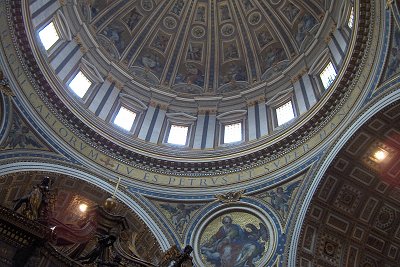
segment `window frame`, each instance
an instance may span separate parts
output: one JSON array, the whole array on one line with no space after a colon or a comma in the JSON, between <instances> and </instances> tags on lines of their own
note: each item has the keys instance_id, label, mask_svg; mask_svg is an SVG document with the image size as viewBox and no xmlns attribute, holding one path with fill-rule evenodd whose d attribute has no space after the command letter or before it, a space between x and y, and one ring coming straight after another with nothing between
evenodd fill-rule
<instances>
[{"instance_id":1,"label":"window frame","mask_svg":"<svg viewBox=\"0 0 400 267\"><path fill-rule=\"evenodd\" d=\"M186 147L189 145L191 129L191 125L189 124L180 123L169 121L168 126L167 124L167 129L165 137L164 143L170 146L181 147ZM171 133L171 130L173 126L184 127L188 128L187 129L185 144L177 144L168 142L169 137Z\"/></svg>"},{"instance_id":2,"label":"window frame","mask_svg":"<svg viewBox=\"0 0 400 267\"><path fill-rule=\"evenodd\" d=\"M180 148L189 147L191 140L192 142L191 137L193 130L194 125L193 123L171 120L168 117L166 127L162 142L163 144L168 146ZM187 127L188 127L185 143L184 145L178 144L169 143L168 140L172 125Z\"/></svg>"},{"instance_id":3,"label":"window frame","mask_svg":"<svg viewBox=\"0 0 400 267\"><path fill-rule=\"evenodd\" d=\"M49 56L54 53L55 50L61 46L61 44L64 40L65 39L59 26L56 17L52 17L51 19L44 22L41 26L36 29L36 35L37 39L41 45L42 49L46 54L48 56ZM40 36L40 32L46 28L47 26L51 24L52 23L57 33L58 37L58 38L55 43L54 43L47 49L46 49Z\"/></svg>"},{"instance_id":4,"label":"window frame","mask_svg":"<svg viewBox=\"0 0 400 267\"><path fill-rule=\"evenodd\" d=\"M275 105L273 109L274 116L273 116L275 120L274 125L277 128L279 128L285 125L293 120L298 116L296 116L295 105L292 97L289 98L285 98L285 100L283 101L279 101L279 104ZM281 124L279 124L278 114L278 110L281 106L282 107L288 103L291 103L293 118Z\"/></svg>"},{"instance_id":5,"label":"window frame","mask_svg":"<svg viewBox=\"0 0 400 267\"><path fill-rule=\"evenodd\" d=\"M136 127L139 115L139 113L134 109L127 105L123 103L119 103L117 107L115 108L112 116L110 120L110 122L114 128L115 128L124 132L131 133L133 133ZM131 112L135 114L135 117L129 130L124 128L121 126L115 123L115 120L119 113L122 108L124 108Z\"/></svg>"},{"instance_id":6,"label":"window frame","mask_svg":"<svg viewBox=\"0 0 400 267\"><path fill-rule=\"evenodd\" d=\"M229 145L236 144L240 143L244 141L244 129L243 120L238 120L240 121L233 121L229 122L221 123L221 144L225 145ZM240 122L241 128L241 140L230 142L226 142L225 139L225 130L227 126L232 125L239 124Z\"/></svg>"},{"instance_id":7,"label":"window frame","mask_svg":"<svg viewBox=\"0 0 400 267\"><path fill-rule=\"evenodd\" d=\"M55 51L59 49L65 41L71 41L72 39L72 35L71 30L63 13L61 10L57 10L52 16L35 28L35 36L38 41L42 44L42 48L47 56L50 57L53 53L54 55ZM48 24L53 23L55 29L57 33L59 38L49 49L45 49L40 37L39 34Z\"/></svg>"},{"instance_id":8,"label":"window frame","mask_svg":"<svg viewBox=\"0 0 400 267\"><path fill-rule=\"evenodd\" d=\"M309 73L310 77L312 77L312 82L314 82L316 86L316 89L321 96L331 89L333 84L335 83L339 74L339 72L331 54L329 48L326 48L316 60L314 63L310 68ZM330 62L331 62L336 72L336 75L335 79L332 83L328 88L325 88L322 82L320 75L325 68L328 64Z\"/></svg>"},{"instance_id":9,"label":"window frame","mask_svg":"<svg viewBox=\"0 0 400 267\"><path fill-rule=\"evenodd\" d=\"M318 73L318 75L319 81L322 86L323 91L325 91L331 88L331 87L335 82L337 78L338 74L338 72L337 68L333 62L333 61L330 57L329 60L324 64L322 68ZM325 87L324 83L321 76L322 72L323 72L327 69L330 63L335 71L335 76L333 80L332 80L328 86L329 87Z\"/></svg>"},{"instance_id":10,"label":"window frame","mask_svg":"<svg viewBox=\"0 0 400 267\"><path fill-rule=\"evenodd\" d=\"M68 92L72 94L75 99L79 99L81 101L85 103L86 102L97 83L96 82L86 70L85 72L85 69L81 67L78 67L72 74L69 78L65 84L68 90ZM85 77L85 78L89 80L91 84L90 85L86 91L83 97L80 97L70 86L70 84L75 78L78 74L80 71Z\"/></svg>"},{"instance_id":11,"label":"window frame","mask_svg":"<svg viewBox=\"0 0 400 267\"><path fill-rule=\"evenodd\" d=\"M248 140L248 136L246 134L246 126L247 110L236 110L227 112L221 114L216 117L218 121L218 134L217 132L218 138L218 146L227 146L236 145L247 141ZM225 141L225 126L228 125L235 124L237 123L241 123L241 140L239 141L227 143Z\"/></svg>"},{"instance_id":12,"label":"window frame","mask_svg":"<svg viewBox=\"0 0 400 267\"><path fill-rule=\"evenodd\" d=\"M164 132L161 136L162 136L162 141L160 142L164 145L177 148L187 148L191 146L193 142L193 136L194 132L195 124L197 120L197 117L184 113L167 113L166 115L166 119L162 127ZM168 140L172 125L187 127L188 127L188 130L185 143L184 145L169 143L168 144Z\"/></svg>"}]
</instances>

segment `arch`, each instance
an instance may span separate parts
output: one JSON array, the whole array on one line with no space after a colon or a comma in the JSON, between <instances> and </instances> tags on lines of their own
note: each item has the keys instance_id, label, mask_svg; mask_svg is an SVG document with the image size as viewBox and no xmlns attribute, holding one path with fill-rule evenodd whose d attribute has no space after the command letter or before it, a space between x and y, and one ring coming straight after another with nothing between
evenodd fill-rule
<instances>
[{"instance_id":1,"label":"arch","mask_svg":"<svg viewBox=\"0 0 400 267\"><path fill-rule=\"evenodd\" d=\"M107 183L95 176L86 172L69 167L50 163L35 162L29 161L22 162L18 162L5 164L0 167L0 176L25 171L44 171L71 176L96 186L111 194L114 192L114 188L111 184ZM172 246L169 240L172 239L165 236L165 233L147 212L139 205L135 202L133 198L126 193L127 192L117 191L116 197L131 209L149 228L152 233L156 238L163 252Z\"/></svg>"},{"instance_id":2,"label":"arch","mask_svg":"<svg viewBox=\"0 0 400 267\"><path fill-rule=\"evenodd\" d=\"M295 224L290 247L288 262L288 266L296 266L297 248L301 230L305 217L307 211L310 205L312 199L317 189L321 182L323 176L336 156L346 143L358 129L362 126L374 115L384 108L400 99L400 91L398 90L387 95L369 107L351 124L352 126L340 137L335 145L330 150L330 152L319 167L314 179L311 184L301 207Z\"/></svg>"}]
</instances>

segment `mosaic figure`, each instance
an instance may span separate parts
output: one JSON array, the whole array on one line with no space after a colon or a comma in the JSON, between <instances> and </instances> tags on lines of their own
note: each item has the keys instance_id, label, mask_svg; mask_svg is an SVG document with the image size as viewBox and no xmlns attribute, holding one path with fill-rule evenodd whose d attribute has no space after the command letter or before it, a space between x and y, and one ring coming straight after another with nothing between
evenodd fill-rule
<instances>
[{"instance_id":1,"label":"mosaic figure","mask_svg":"<svg viewBox=\"0 0 400 267\"><path fill-rule=\"evenodd\" d=\"M103 1L105 0L90 0L88 4L90 10L90 14L92 19L102 11L113 2L109 0Z\"/></svg>"},{"instance_id":2,"label":"mosaic figure","mask_svg":"<svg viewBox=\"0 0 400 267\"><path fill-rule=\"evenodd\" d=\"M238 59L239 58L239 54L238 50L236 46L236 44L232 43L227 44L229 45L224 46L224 50L223 48L224 54L224 60L226 61L234 59Z\"/></svg>"},{"instance_id":3,"label":"mosaic figure","mask_svg":"<svg viewBox=\"0 0 400 267\"><path fill-rule=\"evenodd\" d=\"M195 21L204 22L205 22L206 11L204 6L200 6L202 7L199 7L196 11Z\"/></svg>"},{"instance_id":4,"label":"mosaic figure","mask_svg":"<svg viewBox=\"0 0 400 267\"><path fill-rule=\"evenodd\" d=\"M243 6L244 4L244 9L247 11L253 8L254 7L250 0L242 0Z\"/></svg>"},{"instance_id":5,"label":"mosaic figure","mask_svg":"<svg viewBox=\"0 0 400 267\"><path fill-rule=\"evenodd\" d=\"M183 9L184 5L184 1L182 0L178 0L174 5L171 12L177 15L177 16L181 16L180 15Z\"/></svg>"},{"instance_id":6,"label":"mosaic figure","mask_svg":"<svg viewBox=\"0 0 400 267\"><path fill-rule=\"evenodd\" d=\"M157 73L160 72L161 72L162 69L160 60L159 56L156 55L156 53L148 52L149 53L145 53L141 58L141 62L143 66L144 66L146 70L151 70Z\"/></svg>"},{"instance_id":7,"label":"mosaic figure","mask_svg":"<svg viewBox=\"0 0 400 267\"><path fill-rule=\"evenodd\" d=\"M2 147L8 147L12 149L19 148L26 148L30 147L37 148L42 148L42 145L36 139L32 134L29 128L23 124L20 118L14 114L15 118L12 124L12 126L6 141Z\"/></svg>"},{"instance_id":8,"label":"mosaic figure","mask_svg":"<svg viewBox=\"0 0 400 267\"><path fill-rule=\"evenodd\" d=\"M221 8L220 9L221 21L223 21L231 19L231 18L228 6L227 5L223 5L219 7Z\"/></svg>"},{"instance_id":9,"label":"mosaic figure","mask_svg":"<svg viewBox=\"0 0 400 267\"><path fill-rule=\"evenodd\" d=\"M225 215L222 219L222 226L205 242L200 246L201 253L205 258L207 262L219 267L239 267L254 266L254 262L261 258L265 249L265 246L269 239L269 234L267 228L263 223L259 223L259 228L250 222L243 227L234 223L232 217L229 215Z\"/></svg>"},{"instance_id":10,"label":"mosaic figure","mask_svg":"<svg viewBox=\"0 0 400 267\"><path fill-rule=\"evenodd\" d=\"M290 3L282 9L282 11L286 18L287 18L292 24L294 20L299 13L301 11L296 6L291 3Z\"/></svg>"},{"instance_id":11,"label":"mosaic figure","mask_svg":"<svg viewBox=\"0 0 400 267\"><path fill-rule=\"evenodd\" d=\"M119 52L122 52L123 51L125 47L125 43L122 37L122 32L123 34L124 29L118 25L108 25L103 31L103 35L105 35L115 46Z\"/></svg>"},{"instance_id":12,"label":"mosaic figure","mask_svg":"<svg viewBox=\"0 0 400 267\"><path fill-rule=\"evenodd\" d=\"M202 55L202 44L190 43L188 48L187 57L186 59L189 60L197 61L201 61Z\"/></svg>"},{"instance_id":13,"label":"mosaic figure","mask_svg":"<svg viewBox=\"0 0 400 267\"><path fill-rule=\"evenodd\" d=\"M262 31L258 33L257 34L257 39L261 48L265 46L267 44L273 40L272 36L266 31L264 31L266 30Z\"/></svg>"},{"instance_id":14,"label":"mosaic figure","mask_svg":"<svg viewBox=\"0 0 400 267\"><path fill-rule=\"evenodd\" d=\"M244 66L240 64L230 64L229 66L222 71L221 76L222 76L221 79L222 84L235 81L246 81L247 79L247 75L246 70Z\"/></svg>"},{"instance_id":15,"label":"mosaic figure","mask_svg":"<svg viewBox=\"0 0 400 267\"><path fill-rule=\"evenodd\" d=\"M286 56L285 52L283 48L270 48L266 53L264 57L261 58L265 61L264 62L265 70L278 63L286 58Z\"/></svg>"},{"instance_id":16,"label":"mosaic figure","mask_svg":"<svg viewBox=\"0 0 400 267\"><path fill-rule=\"evenodd\" d=\"M160 34L156 35L153 41L152 46L157 49L164 53L168 45L169 41L169 36L161 33L158 33Z\"/></svg>"},{"instance_id":17,"label":"mosaic figure","mask_svg":"<svg viewBox=\"0 0 400 267\"><path fill-rule=\"evenodd\" d=\"M317 24L317 20L310 14L305 14L302 18L297 27L296 40L300 46L301 42L302 43L306 36L309 31Z\"/></svg>"},{"instance_id":18,"label":"mosaic figure","mask_svg":"<svg viewBox=\"0 0 400 267\"><path fill-rule=\"evenodd\" d=\"M278 187L274 190L266 193L266 196L270 198L272 206L285 217L288 214L289 210L289 202L292 195L295 189L299 186L300 182L301 181L297 181L297 182L291 184L285 188L284 188L280 186Z\"/></svg>"},{"instance_id":19,"label":"mosaic figure","mask_svg":"<svg viewBox=\"0 0 400 267\"><path fill-rule=\"evenodd\" d=\"M188 224L191 217L191 213L195 210L199 208L199 206L197 205L186 205L182 203L180 203L176 205L166 204L161 204L160 206L164 209L170 212L170 218L175 228L178 233L182 233L186 225Z\"/></svg>"},{"instance_id":20,"label":"mosaic figure","mask_svg":"<svg viewBox=\"0 0 400 267\"><path fill-rule=\"evenodd\" d=\"M199 86L203 86L204 84L204 75L202 71L197 67L193 64L187 63L183 66L185 66L184 70L177 74L176 81L178 83L183 83L194 84Z\"/></svg>"},{"instance_id":21,"label":"mosaic figure","mask_svg":"<svg viewBox=\"0 0 400 267\"><path fill-rule=\"evenodd\" d=\"M137 11L135 7L127 16L125 16L123 20L126 24L130 30L131 31L135 28L138 23L142 18L143 16L139 13Z\"/></svg>"}]
</instances>

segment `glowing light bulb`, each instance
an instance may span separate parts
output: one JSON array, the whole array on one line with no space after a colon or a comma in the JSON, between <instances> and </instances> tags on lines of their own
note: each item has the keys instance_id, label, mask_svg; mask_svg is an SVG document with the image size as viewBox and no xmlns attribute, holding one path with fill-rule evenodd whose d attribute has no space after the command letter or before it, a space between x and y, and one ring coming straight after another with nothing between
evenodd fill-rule
<instances>
[{"instance_id":1,"label":"glowing light bulb","mask_svg":"<svg viewBox=\"0 0 400 267\"><path fill-rule=\"evenodd\" d=\"M386 152L380 149L378 150L374 153L374 158L378 161L382 161L386 158L387 154Z\"/></svg>"},{"instance_id":2,"label":"glowing light bulb","mask_svg":"<svg viewBox=\"0 0 400 267\"><path fill-rule=\"evenodd\" d=\"M79 205L79 210L82 212L86 212L86 211L88 207L88 205L84 203L83 203Z\"/></svg>"}]
</instances>

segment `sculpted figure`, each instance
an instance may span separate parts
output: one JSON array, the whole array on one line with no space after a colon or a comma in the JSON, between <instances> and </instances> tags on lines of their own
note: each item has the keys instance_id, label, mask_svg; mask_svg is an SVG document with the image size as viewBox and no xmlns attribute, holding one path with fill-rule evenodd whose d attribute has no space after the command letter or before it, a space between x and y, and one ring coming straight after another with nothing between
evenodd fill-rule
<instances>
[{"instance_id":1,"label":"sculpted figure","mask_svg":"<svg viewBox=\"0 0 400 267\"><path fill-rule=\"evenodd\" d=\"M103 254L105 250L105 249L113 245L117 238L113 235L104 235L100 237L99 237L98 241L96 245L87 255L80 257L76 260L80 261L84 264L89 264L94 262L100 257L101 259Z\"/></svg>"},{"instance_id":2,"label":"sculpted figure","mask_svg":"<svg viewBox=\"0 0 400 267\"><path fill-rule=\"evenodd\" d=\"M37 220L40 216L41 209L42 211L48 203L47 195L50 190L50 178L45 176L40 184L34 186L32 190L27 195L15 200L16 203L13 209L15 211L19 210L24 203L25 205L23 209L21 213L29 219L33 220Z\"/></svg>"}]
</instances>

